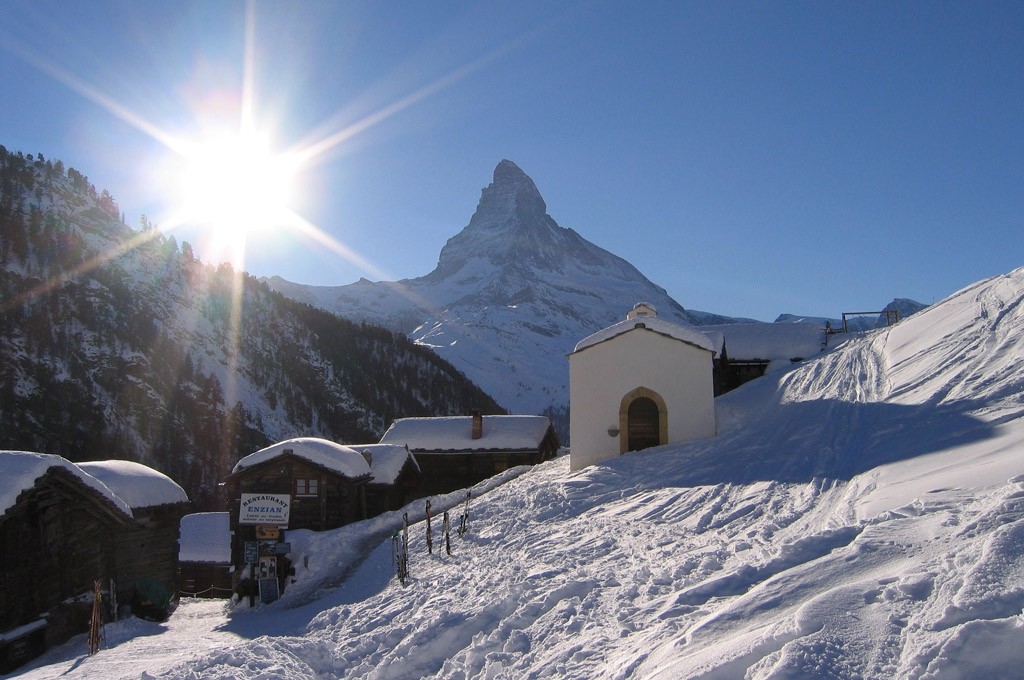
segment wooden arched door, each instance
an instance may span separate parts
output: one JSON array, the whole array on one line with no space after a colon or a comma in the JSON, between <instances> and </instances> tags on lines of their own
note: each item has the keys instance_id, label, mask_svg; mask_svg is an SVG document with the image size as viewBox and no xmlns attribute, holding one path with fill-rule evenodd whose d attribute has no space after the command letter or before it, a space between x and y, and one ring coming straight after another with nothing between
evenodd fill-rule
<instances>
[{"instance_id":1,"label":"wooden arched door","mask_svg":"<svg viewBox=\"0 0 1024 680\"><path fill-rule=\"evenodd\" d=\"M659 406L654 400L648 397L641 396L631 400L627 410L627 450L636 451L650 447L659 445L661 428Z\"/></svg>"}]
</instances>

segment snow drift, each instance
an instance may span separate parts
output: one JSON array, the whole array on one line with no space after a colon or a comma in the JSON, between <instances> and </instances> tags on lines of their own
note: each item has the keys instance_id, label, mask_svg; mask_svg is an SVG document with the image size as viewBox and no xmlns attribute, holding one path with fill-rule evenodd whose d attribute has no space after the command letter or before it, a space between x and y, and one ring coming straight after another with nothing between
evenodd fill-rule
<instances>
[{"instance_id":1,"label":"snow drift","mask_svg":"<svg viewBox=\"0 0 1024 680\"><path fill-rule=\"evenodd\" d=\"M943 678L1016 677L1024 657L1024 408L1023 269L974 285L889 329L876 330L786 372L763 377L718 400L720 435L713 439L653 449L570 474L565 458L536 467L474 500L470 533L447 553L426 553L422 525L413 527L411 581L404 589L390 576L390 544L380 519L374 529L380 542L358 569L354 555L324 552L329 544L358 537L358 525L320 538L307 570L297 573L296 593L328 574L350 574L341 588L319 590L311 605L287 598L254 612L237 609L226 627L274 634L198 652L180 651L177 666L154 665L148 672L168 678L480 677L655 678ZM53 677L69 668L67 661L38 669L31 677ZM76 672L86 673L103 658L76 661Z\"/></svg>"}]
</instances>

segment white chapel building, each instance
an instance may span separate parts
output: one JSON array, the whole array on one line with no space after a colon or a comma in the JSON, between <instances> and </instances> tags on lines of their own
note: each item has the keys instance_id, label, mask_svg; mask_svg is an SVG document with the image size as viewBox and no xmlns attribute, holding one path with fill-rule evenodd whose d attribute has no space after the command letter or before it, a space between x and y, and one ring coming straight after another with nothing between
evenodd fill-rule
<instances>
[{"instance_id":1,"label":"white chapel building","mask_svg":"<svg viewBox=\"0 0 1024 680\"><path fill-rule=\"evenodd\" d=\"M695 329L659 319L653 306L646 303L637 303L624 320L581 340L569 356L570 380L570 467L574 471L627 452L664 444L710 437L715 435L713 367L714 344L705 334Z\"/></svg>"}]
</instances>

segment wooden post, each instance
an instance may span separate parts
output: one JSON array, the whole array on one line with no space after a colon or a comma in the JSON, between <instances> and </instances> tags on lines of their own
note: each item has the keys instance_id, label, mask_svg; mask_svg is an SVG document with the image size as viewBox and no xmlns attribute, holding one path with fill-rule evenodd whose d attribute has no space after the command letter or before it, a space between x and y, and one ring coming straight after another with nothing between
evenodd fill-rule
<instances>
[{"instance_id":1,"label":"wooden post","mask_svg":"<svg viewBox=\"0 0 1024 680\"><path fill-rule=\"evenodd\" d=\"M102 635L101 594L101 585L98 580L94 582L94 599L89 631L88 635L89 655L94 655L98 652Z\"/></svg>"}]
</instances>

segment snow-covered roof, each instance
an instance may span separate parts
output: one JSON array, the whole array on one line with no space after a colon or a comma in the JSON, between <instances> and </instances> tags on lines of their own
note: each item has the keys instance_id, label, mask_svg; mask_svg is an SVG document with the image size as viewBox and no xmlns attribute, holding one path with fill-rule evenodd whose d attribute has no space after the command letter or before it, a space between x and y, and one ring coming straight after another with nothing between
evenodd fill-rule
<instances>
[{"instance_id":1,"label":"snow-covered roof","mask_svg":"<svg viewBox=\"0 0 1024 680\"><path fill-rule=\"evenodd\" d=\"M120 460L109 460L78 463L79 467L102 482L133 509L138 509L168 504L187 503L189 499L183 488L163 473L136 462Z\"/></svg>"},{"instance_id":2,"label":"snow-covered roof","mask_svg":"<svg viewBox=\"0 0 1024 680\"><path fill-rule=\"evenodd\" d=\"M807 358L818 354L822 351L823 329L819 324L807 322L777 323L751 322L700 327L711 337L713 333L717 336L715 350L721 354L723 336L729 358L735 360L773 360L798 358Z\"/></svg>"},{"instance_id":3,"label":"snow-covered roof","mask_svg":"<svg viewBox=\"0 0 1024 680\"><path fill-rule=\"evenodd\" d=\"M231 536L229 512L208 512L191 514L183 516L180 521L179 561L191 562L231 563Z\"/></svg>"},{"instance_id":4,"label":"snow-covered roof","mask_svg":"<svg viewBox=\"0 0 1024 680\"><path fill-rule=\"evenodd\" d=\"M579 341L573 351L577 352L615 337L637 329L659 333L714 353L715 349L710 339L696 327L682 325L651 316L641 316L624 320L603 329Z\"/></svg>"},{"instance_id":5,"label":"snow-covered roof","mask_svg":"<svg viewBox=\"0 0 1024 680\"><path fill-rule=\"evenodd\" d=\"M381 443L405 445L413 452L489 450L513 450L536 449L540 446L550 426L549 418L542 416L510 415L483 415L482 420L482 436L478 439L472 439L472 416L430 417L397 419L382 437Z\"/></svg>"},{"instance_id":6,"label":"snow-covered roof","mask_svg":"<svg viewBox=\"0 0 1024 680\"><path fill-rule=\"evenodd\" d=\"M419 467L414 457L404 444L370 444L368 445L351 445L351 447L361 453L366 452L370 453L370 467L373 475L372 484L394 484L407 461L411 460L418 471Z\"/></svg>"},{"instance_id":7,"label":"snow-covered roof","mask_svg":"<svg viewBox=\"0 0 1024 680\"><path fill-rule=\"evenodd\" d=\"M233 468L232 475L283 455L288 449L292 455L351 478L360 477L371 473L370 467L360 453L354 449L325 439L309 437L302 437L279 442L240 459Z\"/></svg>"},{"instance_id":8,"label":"snow-covered roof","mask_svg":"<svg viewBox=\"0 0 1024 680\"><path fill-rule=\"evenodd\" d=\"M52 468L61 468L68 471L113 504L121 512L128 517L134 517L128 504L101 481L89 474L73 463L58 455L30 452L5 450L0 452L0 514L6 513L16 502L21 493L32 488L38 479L42 477Z\"/></svg>"}]
</instances>

